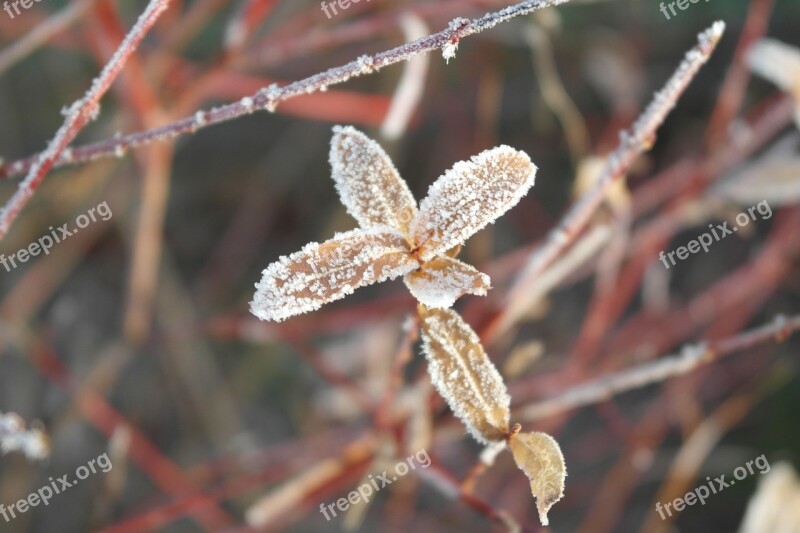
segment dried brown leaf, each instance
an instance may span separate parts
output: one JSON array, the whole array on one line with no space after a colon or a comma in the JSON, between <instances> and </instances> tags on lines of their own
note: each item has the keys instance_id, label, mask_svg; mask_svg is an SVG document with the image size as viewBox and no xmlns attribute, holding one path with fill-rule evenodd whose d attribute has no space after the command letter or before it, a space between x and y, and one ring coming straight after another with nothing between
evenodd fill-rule
<instances>
[{"instance_id":1,"label":"dried brown leaf","mask_svg":"<svg viewBox=\"0 0 800 533\"><path fill-rule=\"evenodd\" d=\"M443 256L438 256L423 265L421 269L406 275L404 281L409 290L416 299L427 307L438 308L450 308L456 300L465 294L471 294L484 296L491 287L490 277L469 265L458 260Z\"/></svg>"},{"instance_id":2,"label":"dried brown leaf","mask_svg":"<svg viewBox=\"0 0 800 533\"><path fill-rule=\"evenodd\" d=\"M472 235L496 219L520 201L534 183L536 167L525 153L506 146L501 146L483 152L466 161L458 162L431 186L427 197L421 202L419 215L410 227L413 241L420 248L420 257L426 261L454 246L463 243Z\"/></svg>"},{"instance_id":3,"label":"dried brown leaf","mask_svg":"<svg viewBox=\"0 0 800 533\"><path fill-rule=\"evenodd\" d=\"M566 470L565 462L560 447L555 439L547 434L539 432L519 433L512 436L509 441L511 451L517 465L526 475L529 479L532 493L535 498L540 520L543 526L547 526L549 522L547 514L550 508L562 498L565 484Z\"/></svg>"},{"instance_id":4,"label":"dried brown leaf","mask_svg":"<svg viewBox=\"0 0 800 533\"><path fill-rule=\"evenodd\" d=\"M404 275L419 267L419 263L411 254L405 237L390 227L377 227L367 230L355 230L340 234L325 243L309 243L301 251L281 258L264 269L261 282L257 284L254 300L251 304L251 312L262 320L280 320L319 308L324 304L341 298L353 292L356 288Z\"/></svg>"},{"instance_id":5,"label":"dried brown leaf","mask_svg":"<svg viewBox=\"0 0 800 533\"><path fill-rule=\"evenodd\" d=\"M404 180L400 176L390 158L376 142L357 130L349 127L336 127L331 143L330 158L333 179L342 202L363 229L380 225L388 225L407 235L411 221L418 215L416 203Z\"/></svg>"},{"instance_id":6,"label":"dried brown leaf","mask_svg":"<svg viewBox=\"0 0 800 533\"><path fill-rule=\"evenodd\" d=\"M458 314L451 310L439 309L429 309L423 306L419 306L424 351L429 364L428 368L432 383L451 409L479 442L486 443L505 439L509 431L510 399L501 376L485 352L476 333Z\"/></svg>"}]
</instances>

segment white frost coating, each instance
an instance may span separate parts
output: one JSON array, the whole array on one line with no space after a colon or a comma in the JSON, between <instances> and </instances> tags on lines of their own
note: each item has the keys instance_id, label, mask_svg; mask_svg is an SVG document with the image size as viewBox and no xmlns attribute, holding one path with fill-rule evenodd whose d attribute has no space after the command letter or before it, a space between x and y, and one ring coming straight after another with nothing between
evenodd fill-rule
<instances>
[{"instance_id":1,"label":"white frost coating","mask_svg":"<svg viewBox=\"0 0 800 533\"><path fill-rule=\"evenodd\" d=\"M302 313L319 309L323 304L340 299L350 294L357 288L403 275L419 268L419 263L410 255L407 242L401 234L389 227L377 227L366 230L355 230L339 234L324 243L310 243L294 254L282 257L264 270L262 279L256 286L256 292L250 307L252 313L260 319L279 321Z\"/></svg>"},{"instance_id":2,"label":"white frost coating","mask_svg":"<svg viewBox=\"0 0 800 533\"><path fill-rule=\"evenodd\" d=\"M452 42L452 41L445 44L442 48L442 55L445 60L449 65L449 60L455 58L458 47L458 42Z\"/></svg>"},{"instance_id":3,"label":"white frost coating","mask_svg":"<svg viewBox=\"0 0 800 533\"><path fill-rule=\"evenodd\" d=\"M479 338L472 328L455 312L447 310L432 312L422 317L421 335L432 383L454 413L464 424L475 439L485 444L501 439L500 433L508 430L511 400L501 376L481 347ZM487 427L495 429L498 437L490 439L484 434Z\"/></svg>"},{"instance_id":4,"label":"white frost coating","mask_svg":"<svg viewBox=\"0 0 800 533\"><path fill-rule=\"evenodd\" d=\"M444 251L464 242L472 235L495 220L519 202L534 183L536 167L525 153L504 145L483 152L466 161L458 162L431 186L425 199L421 202L419 215L412 225L411 232L414 242L423 247L421 258L427 260Z\"/></svg>"},{"instance_id":5,"label":"white frost coating","mask_svg":"<svg viewBox=\"0 0 800 533\"><path fill-rule=\"evenodd\" d=\"M473 157L471 161L458 163L432 186L421 210L417 209L414 198L389 157L376 142L353 128L336 126L331 143L330 162L334 181L341 200L363 229L339 235L323 244L311 243L295 254L282 258L265 269L251 306L252 313L264 320L280 320L319 308L324 304L344 297L358 287L403 275L408 288L421 303L435 309L450 307L463 294L485 295L491 286L489 277L466 264L448 257L445 253L495 219L519 201L533 183L536 169L526 154L503 145Z\"/></svg>"},{"instance_id":6,"label":"white frost coating","mask_svg":"<svg viewBox=\"0 0 800 533\"><path fill-rule=\"evenodd\" d=\"M266 97L267 101L265 105L265 109L270 112L274 112L277 108L278 102L283 95L283 89L280 88L277 83L272 83L266 88L259 91Z\"/></svg>"},{"instance_id":7,"label":"white frost coating","mask_svg":"<svg viewBox=\"0 0 800 533\"><path fill-rule=\"evenodd\" d=\"M403 278L406 286L415 298L421 303L428 307L441 309L451 307L458 298L466 294L485 296L491 285L489 276L460 261L445 257L438 257L433 261L438 265L435 269L426 264L422 270L408 274Z\"/></svg>"},{"instance_id":8,"label":"white frost coating","mask_svg":"<svg viewBox=\"0 0 800 533\"><path fill-rule=\"evenodd\" d=\"M362 74L367 74L373 72L374 68L373 62L373 58L368 55L359 56L357 60L360 66L360 70Z\"/></svg>"},{"instance_id":9,"label":"white frost coating","mask_svg":"<svg viewBox=\"0 0 800 533\"><path fill-rule=\"evenodd\" d=\"M389 157L376 142L354 128L336 126L334 130L329 159L336 188L342 202L363 229L381 225L388 225L405 234L408 233L409 223L417 214L416 203L410 191Z\"/></svg>"}]
</instances>

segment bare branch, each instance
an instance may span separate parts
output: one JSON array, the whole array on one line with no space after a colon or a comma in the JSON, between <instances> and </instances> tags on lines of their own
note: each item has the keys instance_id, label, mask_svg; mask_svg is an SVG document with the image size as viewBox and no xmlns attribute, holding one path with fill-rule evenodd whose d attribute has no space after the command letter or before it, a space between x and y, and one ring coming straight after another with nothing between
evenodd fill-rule
<instances>
[{"instance_id":1,"label":"bare branch","mask_svg":"<svg viewBox=\"0 0 800 533\"><path fill-rule=\"evenodd\" d=\"M630 131L623 131L620 135L620 142L616 150L608 157L605 167L595 185L577 202L572 206L559 225L549 235L545 243L534 251L525 267L517 277L507 294L506 304L494 324L499 324L508 320L504 315L517 306L512 305L514 298L523 297L528 291L528 286L541 276L543 272L573 241L584 228L612 185L625 174L640 154L649 149L653 144L657 130L701 67L707 62L723 33L725 26L723 22L717 22L699 35L697 45L688 52L680 65L661 91L657 93L645 111L634 124ZM498 332L490 329L489 339Z\"/></svg>"},{"instance_id":2,"label":"bare branch","mask_svg":"<svg viewBox=\"0 0 800 533\"><path fill-rule=\"evenodd\" d=\"M330 86L345 82L352 78L374 73L387 66L402 62L417 56L441 49L446 57L451 57L461 39L489 29L504 21L541 9L566 3L570 0L527 0L507 8L487 14L472 21L461 18L453 20L445 30L371 56L364 55L353 61L281 87L274 84L236 102L217 107L206 111L200 110L193 115L162 126L74 148L55 162L57 167L109 157L152 142L166 140L197 131L202 128L244 116L263 109L274 111L280 103L293 97L325 90ZM0 166L0 179L19 175L29 170L36 162L38 155Z\"/></svg>"},{"instance_id":3,"label":"bare branch","mask_svg":"<svg viewBox=\"0 0 800 533\"><path fill-rule=\"evenodd\" d=\"M617 394L663 381L668 378L688 373L698 367L735 352L767 341L773 338L783 339L800 329L800 315L789 318L780 315L771 323L722 341L707 345L702 344L685 347L680 353L663 357L645 364L597 379L569 390L557 397L527 406L514 414L525 420L535 420L583 406L592 404L606 400Z\"/></svg>"},{"instance_id":4,"label":"bare branch","mask_svg":"<svg viewBox=\"0 0 800 533\"><path fill-rule=\"evenodd\" d=\"M83 127L95 118L99 111L99 102L123 68L128 58L136 49L141 41L167 7L170 0L151 0L147 7L112 57L81 100L76 101L66 112L66 119L44 152L35 157L35 161L29 168L26 177L19 185L17 190L0 212L0 240L4 237L16 217L30 199L49 171L56 165L57 161L67 159L71 156L67 148Z\"/></svg>"}]
</instances>

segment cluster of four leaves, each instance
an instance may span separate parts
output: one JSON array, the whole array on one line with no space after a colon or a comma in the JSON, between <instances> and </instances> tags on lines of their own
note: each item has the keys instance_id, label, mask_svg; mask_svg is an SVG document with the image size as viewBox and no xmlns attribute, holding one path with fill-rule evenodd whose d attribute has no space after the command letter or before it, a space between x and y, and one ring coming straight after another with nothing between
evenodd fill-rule
<instances>
[{"instance_id":1,"label":"cluster of four leaves","mask_svg":"<svg viewBox=\"0 0 800 533\"><path fill-rule=\"evenodd\" d=\"M542 523L547 525L547 511L563 494L565 469L563 457L555 440L543 433L519 433L519 426L510 427L510 400L504 381L485 352L475 331L450 306L464 294L485 295L491 284L488 276L454 257L463 242L518 203L534 183L536 168L525 153L503 145L456 164L430 187L428 195L418 207L410 191L382 147L352 127L335 127L329 158L336 187L343 204L361 227L338 235L324 243L312 243L266 267L250 309L260 319L278 321L320 308L324 304L344 297L359 287L401 276L417 301L425 353L433 385L474 437L481 443L507 442L518 466L528 475Z\"/></svg>"}]
</instances>

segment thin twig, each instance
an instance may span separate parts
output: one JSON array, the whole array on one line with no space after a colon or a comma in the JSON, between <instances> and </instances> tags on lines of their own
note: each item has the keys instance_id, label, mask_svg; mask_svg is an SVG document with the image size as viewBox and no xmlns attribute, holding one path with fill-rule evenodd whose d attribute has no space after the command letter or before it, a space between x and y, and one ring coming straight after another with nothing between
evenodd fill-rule
<instances>
[{"instance_id":1,"label":"thin twig","mask_svg":"<svg viewBox=\"0 0 800 533\"><path fill-rule=\"evenodd\" d=\"M205 111L199 110L192 116L158 127L74 148L67 152L54 163L56 167L90 161L100 158L109 157L152 142L171 139L184 134L193 133L202 128L244 116L263 109L273 112L281 102L302 95L326 90L329 86L339 84L354 78L377 72L387 66L402 62L417 56L441 49L446 57L451 57L461 39L482 32L510 19L541 9L566 3L570 0L527 0L504 9L489 13L472 21L461 18L453 20L445 30L371 56L365 54L353 61L281 87L274 84L238 101ZM36 163L38 155L0 166L0 179L19 175L31 169Z\"/></svg>"},{"instance_id":2,"label":"thin twig","mask_svg":"<svg viewBox=\"0 0 800 533\"><path fill-rule=\"evenodd\" d=\"M657 93L645 111L631 128L630 132L624 131L620 134L620 145L608 158L605 167L593 188L572 206L559 225L549 235L545 243L534 251L527 265L517 277L507 294L506 303L493 324L499 324L505 321L506 310L514 307L509 303L527 293L528 287L567 248L584 228L612 185L625 174L640 154L652 147L655 137L655 133L699 70L709 59L723 33L725 26L720 20L699 35L698 44L687 53L684 59L663 89ZM490 339L494 336L496 328L490 327L485 337Z\"/></svg>"},{"instance_id":3,"label":"thin twig","mask_svg":"<svg viewBox=\"0 0 800 533\"><path fill-rule=\"evenodd\" d=\"M767 341L772 338L783 339L800 329L800 315L789 318L779 316L771 323L733 337L707 345L703 344L686 347L678 354L661 357L655 361L597 379L571 389L556 397L524 407L517 414L523 420L536 420L582 406L589 405L608 399L617 394L663 381L668 378L687 373L702 365L722 357Z\"/></svg>"},{"instance_id":4,"label":"thin twig","mask_svg":"<svg viewBox=\"0 0 800 533\"><path fill-rule=\"evenodd\" d=\"M87 93L70 107L66 113L66 120L50 143L45 151L35 157L35 162L31 165L25 178L19 185L17 190L0 212L0 240L5 236L12 223L34 193L50 170L59 160L71 157L67 148L83 127L95 118L99 111L99 101L122 70L128 58L136 49L141 41L168 6L170 0L151 0L147 7L100 74L93 82Z\"/></svg>"}]
</instances>

